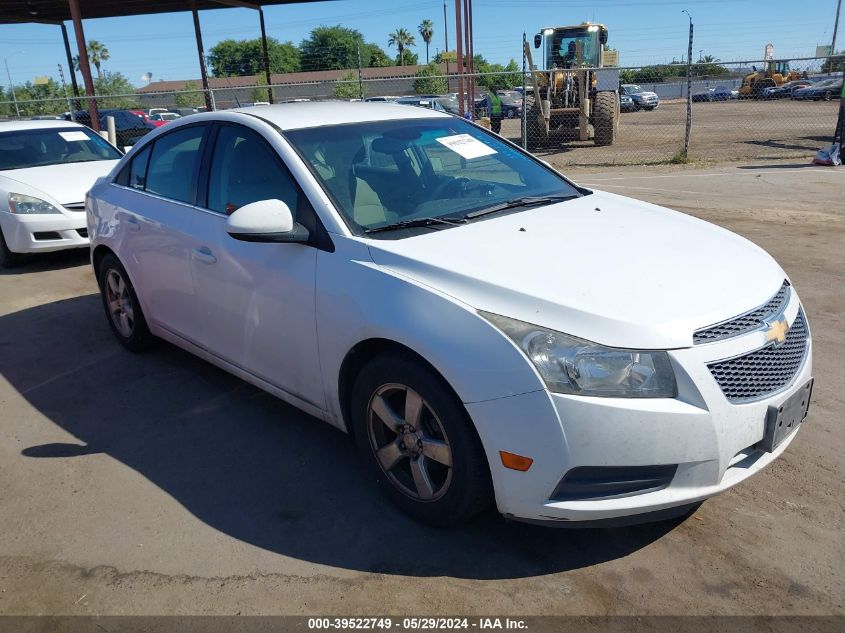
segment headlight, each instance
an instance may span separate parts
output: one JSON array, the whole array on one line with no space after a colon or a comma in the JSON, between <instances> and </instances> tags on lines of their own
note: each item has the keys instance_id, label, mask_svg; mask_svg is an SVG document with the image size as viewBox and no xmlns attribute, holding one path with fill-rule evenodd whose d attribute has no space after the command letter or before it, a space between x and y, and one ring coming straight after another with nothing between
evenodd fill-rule
<instances>
[{"instance_id":1,"label":"headlight","mask_svg":"<svg viewBox=\"0 0 845 633\"><path fill-rule=\"evenodd\" d=\"M17 214L58 214L62 212L53 205L41 199L23 194L15 193L9 193L8 198L9 207L11 212Z\"/></svg>"},{"instance_id":2,"label":"headlight","mask_svg":"<svg viewBox=\"0 0 845 633\"><path fill-rule=\"evenodd\" d=\"M584 340L517 320L481 311L480 314L512 339L537 369L549 389L554 392L587 396L641 398L672 398L677 394L675 377L668 354L664 351L641 351L606 347Z\"/></svg>"}]
</instances>

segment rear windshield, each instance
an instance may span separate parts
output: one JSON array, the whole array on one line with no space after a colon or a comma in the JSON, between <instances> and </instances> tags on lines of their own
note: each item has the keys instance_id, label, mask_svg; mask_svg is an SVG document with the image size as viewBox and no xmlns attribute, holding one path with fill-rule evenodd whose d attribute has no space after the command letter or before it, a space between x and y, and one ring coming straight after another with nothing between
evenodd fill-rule
<instances>
[{"instance_id":1,"label":"rear windshield","mask_svg":"<svg viewBox=\"0 0 845 633\"><path fill-rule=\"evenodd\" d=\"M122 154L93 131L82 127L74 127L60 128L41 129L0 132L0 170L10 170L50 165L107 160L115 160L121 158Z\"/></svg>"}]
</instances>

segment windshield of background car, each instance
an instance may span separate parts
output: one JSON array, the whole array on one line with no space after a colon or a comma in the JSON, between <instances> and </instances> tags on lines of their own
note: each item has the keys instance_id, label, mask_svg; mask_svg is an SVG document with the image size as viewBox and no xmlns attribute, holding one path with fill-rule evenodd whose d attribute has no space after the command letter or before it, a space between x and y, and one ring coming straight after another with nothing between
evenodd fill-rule
<instances>
[{"instance_id":1,"label":"windshield of background car","mask_svg":"<svg viewBox=\"0 0 845 633\"><path fill-rule=\"evenodd\" d=\"M122 154L93 131L77 127L49 128L4 132L0 133L0 170L9 170L60 164L120 159Z\"/></svg>"},{"instance_id":2,"label":"windshield of background car","mask_svg":"<svg viewBox=\"0 0 845 633\"><path fill-rule=\"evenodd\" d=\"M453 116L431 119L408 119L350 124L286 131L285 135L303 158L355 232L422 218L462 219L472 212L525 197L578 196L578 191L562 177L518 149L480 128Z\"/></svg>"}]
</instances>

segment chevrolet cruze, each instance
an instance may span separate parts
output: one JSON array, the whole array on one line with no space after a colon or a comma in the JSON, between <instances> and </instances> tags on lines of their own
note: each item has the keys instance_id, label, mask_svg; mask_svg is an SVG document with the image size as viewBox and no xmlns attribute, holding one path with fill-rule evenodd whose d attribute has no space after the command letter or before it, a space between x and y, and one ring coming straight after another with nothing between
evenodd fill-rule
<instances>
[{"instance_id":1,"label":"chevrolet cruze","mask_svg":"<svg viewBox=\"0 0 845 633\"><path fill-rule=\"evenodd\" d=\"M422 521L442 525L465 521L491 502L508 518L560 525L644 521L679 515L764 468L786 449L806 416L812 384L810 330L798 295L781 267L759 247L726 230L665 208L578 186L526 152L481 128L449 114L387 103L303 103L203 114L175 121L144 138L90 192L86 201L94 267L110 327L124 347L141 352L157 337L167 340L351 434L375 479L400 508Z\"/></svg>"}]
</instances>

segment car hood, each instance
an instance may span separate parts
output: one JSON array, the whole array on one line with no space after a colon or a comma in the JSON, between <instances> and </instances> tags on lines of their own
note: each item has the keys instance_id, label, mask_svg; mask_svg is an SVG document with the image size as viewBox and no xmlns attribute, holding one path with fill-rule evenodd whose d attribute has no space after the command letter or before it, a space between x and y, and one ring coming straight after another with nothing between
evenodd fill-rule
<instances>
[{"instance_id":1,"label":"car hood","mask_svg":"<svg viewBox=\"0 0 845 633\"><path fill-rule=\"evenodd\" d=\"M631 96L650 97L655 97L659 96L654 92L652 91L643 91L635 93Z\"/></svg>"},{"instance_id":2,"label":"car hood","mask_svg":"<svg viewBox=\"0 0 845 633\"><path fill-rule=\"evenodd\" d=\"M6 179L8 188L14 188L16 184L25 186L46 194L59 204L70 204L84 201L86 192L92 187L97 179L108 174L118 161L114 160L95 161L53 165L11 170L0 170L0 179ZM37 193L30 191L17 191L29 195L37 195Z\"/></svg>"},{"instance_id":3,"label":"car hood","mask_svg":"<svg viewBox=\"0 0 845 633\"><path fill-rule=\"evenodd\" d=\"M742 237L711 224L661 207L600 191L577 199L397 240L369 240L370 254L377 265L445 293L475 308L536 324L609 346L648 349L669 349L691 346L693 331L732 317L763 304L779 290L785 276L778 264L764 251Z\"/></svg>"}]
</instances>

